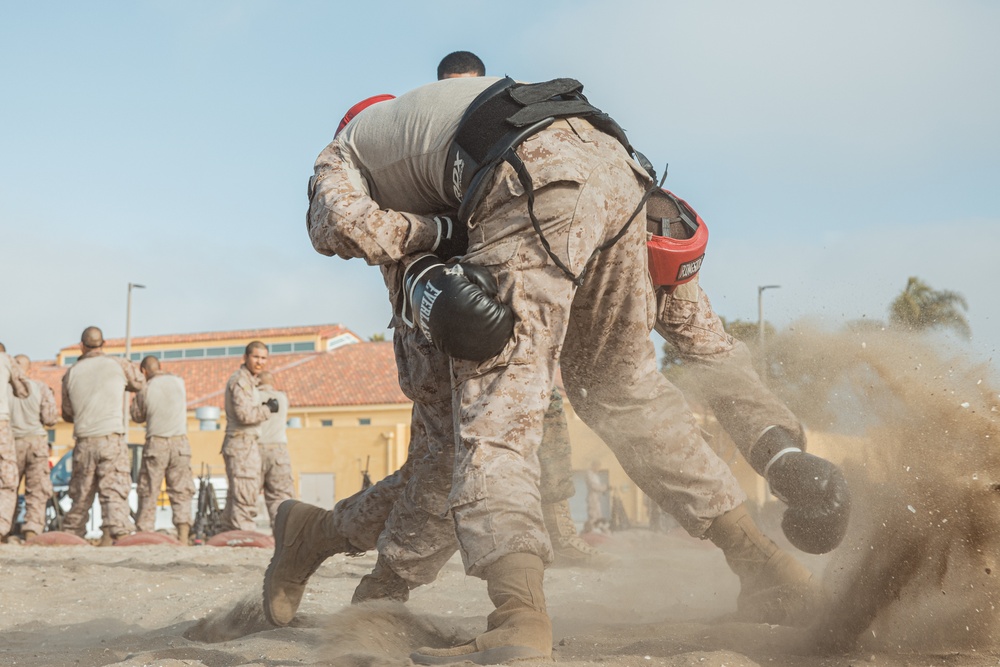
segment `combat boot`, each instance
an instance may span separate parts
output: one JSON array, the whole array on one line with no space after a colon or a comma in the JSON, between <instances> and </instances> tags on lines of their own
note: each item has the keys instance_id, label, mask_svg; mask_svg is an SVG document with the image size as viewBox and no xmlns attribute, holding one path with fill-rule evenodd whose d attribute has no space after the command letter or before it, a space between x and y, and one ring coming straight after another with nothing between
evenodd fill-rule
<instances>
[{"instance_id":1,"label":"combat boot","mask_svg":"<svg viewBox=\"0 0 1000 667\"><path fill-rule=\"evenodd\" d=\"M110 528L102 528L102 536L96 546L101 547L105 547L114 545L114 539L111 533Z\"/></svg>"},{"instance_id":2,"label":"combat boot","mask_svg":"<svg viewBox=\"0 0 1000 667\"><path fill-rule=\"evenodd\" d=\"M604 569L617 562L618 558L591 547L578 534L570 512L568 500L542 505L544 523L550 537L555 557L553 567L585 567L597 569Z\"/></svg>"},{"instance_id":3,"label":"combat boot","mask_svg":"<svg viewBox=\"0 0 1000 667\"><path fill-rule=\"evenodd\" d=\"M520 553L504 556L486 570L488 596L497 608L488 616L487 631L466 644L445 649L421 648L409 656L415 664L434 665L457 663L467 661L481 665L499 664L518 659L551 659L552 645L552 625L546 610L542 584L544 571L542 559L533 554Z\"/></svg>"},{"instance_id":4,"label":"combat boot","mask_svg":"<svg viewBox=\"0 0 1000 667\"><path fill-rule=\"evenodd\" d=\"M22 533L22 537L24 541L26 541L32 538L37 536L37 532L30 530L24 530Z\"/></svg>"},{"instance_id":5,"label":"combat boot","mask_svg":"<svg viewBox=\"0 0 1000 667\"><path fill-rule=\"evenodd\" d=\"M407 581L403 579L390 568L384 556L379 555L376 565L371 573L364 576L354 592L351 603L356 604L372 600L390 600L404 603L408 600L409 588Z\"/></svg>"},{"instance_id":6,"label":"combat boot","mask_svg":"<svg viewBox=\"0 0 1000 667\"><path fill-rule=\"evenodd\" d=\"M177 538L182 546L188 546L190 537L190 524L177 524Z\"/></svg>"},{"instance_id":7,"label":"combat boot","mask_svg":"<svg viewBox=\"0 0 1000 667\"><path fill-rule=\"evenodd\" d=\"M340 535L335 525L334 512L293 500L286 500L280 505L275 518L273 531L275 550L264 577L263 594L263 608L268 621L277 626L285 626L292 621L302 598L307 581L325 559L335 554L354 551L346 538Z\"/></svg>"},{"instance_id":8,"label":"combat boot","mask_svg":"<svg viewBox=\"0 0 1000 667\"><path fill-rule=\"evenodd\" d=\"M713 521L705 536L723 550L727 562L734 573L740 578L741 588L737 603L738 617L743 621L783 625L808 625L820 610L824 600L822 590L814 581L810 571L761 532L743 504Z\"/></svg>"}]
</instances>

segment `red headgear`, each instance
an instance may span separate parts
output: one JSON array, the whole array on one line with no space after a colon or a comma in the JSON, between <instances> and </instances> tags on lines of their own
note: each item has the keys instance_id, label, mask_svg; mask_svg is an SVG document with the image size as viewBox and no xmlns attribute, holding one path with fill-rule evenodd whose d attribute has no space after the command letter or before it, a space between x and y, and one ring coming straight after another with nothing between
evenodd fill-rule
<instances>
[{"instance_id":1,"label":"red headgear","mask_svg":"<svg viewBox=\"0 0 1000 667\"><path fill-rule=\"evenodd\" d=\"M653 235L647 242L649 272L654 286L676 286L690 281L698 274L704 257L708 239L708 227L689 204L666 190L662 189L654 192L647 202L647 228Z\"/></svg>"},{"instance_id":2,"label":"red headgear","mask_svg":"<svg viewBox=\"0 0 1000 667\"><path fill-rule=\"evenodd\" d=\"M340 122L335 135L340 133L344 128L355 116L368 107L380 102L394 99L394 95L385 94L369 97L359 102L350 108Z\"/></svg>"}]
</instances>

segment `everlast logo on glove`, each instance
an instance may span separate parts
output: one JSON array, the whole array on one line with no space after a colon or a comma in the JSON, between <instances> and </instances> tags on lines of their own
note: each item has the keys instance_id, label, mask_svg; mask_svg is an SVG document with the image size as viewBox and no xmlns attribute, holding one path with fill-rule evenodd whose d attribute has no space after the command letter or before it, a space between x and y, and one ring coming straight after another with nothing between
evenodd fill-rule
<instances>
[{"instance_id":1,"label":"everlast logo on glove","mask_svg":"<svg viewBox=\"0 0 1000 667\"><path fill-rule=\"evenodd\" d=\"M446 264L433 255L426 255L413 262L404 272L404 321L411 326L416 326L434 347L454 358L481 362L496 356L512 337L514 318L510 308L497 300L497 283L487 269L476 265L456 263Z\"/></svg>"},{"instance_id":2,"label":"everlast logo on glove","mask_svg":"<svg viewBox=\"0 0 1000 667\"><path fill-rule=\"evenodd\" d=\"M435 302L440 295L442 290L436 288L428 281L424 289L422 297L419 304L419 328L423 331L429 342L434 343L430 330L430 319L431 311Z\"/></svg>"}]
</instances>

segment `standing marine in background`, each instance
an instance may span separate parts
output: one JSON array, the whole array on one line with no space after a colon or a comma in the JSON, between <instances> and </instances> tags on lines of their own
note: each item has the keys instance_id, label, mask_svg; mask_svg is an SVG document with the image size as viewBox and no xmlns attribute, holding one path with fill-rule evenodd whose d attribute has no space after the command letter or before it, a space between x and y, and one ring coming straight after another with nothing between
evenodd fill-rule
<instances>
[{"instance_id":1,"label":"standing marine in background","mask_svg":"<svg viewBox=\"0 0 1000 667\"><path fill-rule=\"evenodd\" d=\"M74 446L69 491L73 505L64 518L63 530L84 537L86 530L86 523L95 495L100 499L102 515L102 538L99 546L109 546L119 537L134 532L127 499L131 488L131 464L126 437L126 423L124 409L125 391L138 392L145 386L145 379L136 364L122 358L105 355L103 334L99 328L90 326L81 334L81 349L83 353L64 375L62 381L62 418L74 425Z\"/></svg>"},{"instance_id":2,"label":"standing marine in background","mask_svg":"<svg viewBox=\"0 0 1000 667\"><path fill-rule=\"evenodd\" d=\"M146 424L146 437L137 487L138 501L137 530L147 532L154 530L157 501L162 483L166 479L166 490L171 506L173 523L177 531L178 540L186 547L189 543L191 520L191 500L194 494L194 485L191 467L191 449L187 434L187 404L185 383L181 377L162 371L159 360L153 356L146 356L139 366L146 379L146 386L134 396L130 411L133 422Z\"/></svg>"},{"instance_id":3,"label":"standing marine in background","mask_svg":"<svg viewBox=\"0 0 1000 667\"><path fill-rule=\"evenodd\" d=\"M59 416L54 393L47 384L33 379L28 379L29 393L25 398L11 400L11 422L17 454L18 475L24 479L25 497L25 518L22 528L22 537L27 540L45 530L45 509L53 491L50 475L49 456L49 446L47 430L55 426ZM26 355L18 354L15 359L27 377L30 370L30 360Z\"/></svg>"},{"instance_id":4,"label":"standing marine in background","mask_svg":"<svg viewBox=\"0 0 1000 667\"><path fill-rule=\"evenodd\" d=\"M280 409L276 399L262 400L258 388L260 375L265 369L268 358L268 348L262 341L253 341L246 346L242 365L228 380L225 393L226 432L222 448L228 482L227 499L222 518L222 530L255 530L256 504L259 493L262 463L259 445L260 425Z\"/></svg>"},{"instance_id":5,"label":"standing marine in background","mask_svg":"<svg viewBox=\"0 0 1000 667\"><path fill-rule=\"evenodd\" d=\"M274 376L268 371L262 371L259 376L258 392L265 403L274 399L278 405L278 410L274 412L261 424L259 442L262 462L261 482L270 522L273 527L278 507L283 501L296 497L288 447L287 426L289 401L286 392L277 390L274 386Z\"/></svg>"},{"instance_id":6,"label":"standing marine in background","mask_svg":"<svg viewBox=\"0 0 1000 667\"><path fill-rule=\"evenodd\" d=\"M21 367L6 351L5 347L0 343L0 537L6 537L10 531L17 502L17 490L19 481L16 446L11 424L11 401L15 398L23 398L28 396L29 392L28 380ZM11 391L6 390L9 384Z\"/></svg>"}]
</instances>

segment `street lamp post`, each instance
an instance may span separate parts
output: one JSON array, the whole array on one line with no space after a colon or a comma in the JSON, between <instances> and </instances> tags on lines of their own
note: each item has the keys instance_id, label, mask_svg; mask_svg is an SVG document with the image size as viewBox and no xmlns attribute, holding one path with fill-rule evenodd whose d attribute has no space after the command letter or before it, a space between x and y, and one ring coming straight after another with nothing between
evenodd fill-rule
<instances>
[{"instance_id":1,"label":"street lamp post","mask_svg":"<svg viewBox=\"0 0 1000 667\"><path fill-rule=\"evenodd\" d=\"M130 354L131 350L131 320L132 298L132 293L133 289L144 289L145 285L128 282L127 308L125 342L125 356L126 360L131 360Z\"/></svg>"},{"instance_id":2,"label":"street lamp post","mask_svg":"<svg viewBox=\"0 0 1000 667\"><path fill-rule=\"evenodd\" d=\"M131 323L132 293L133 289L144 289L145 285L128 282L127 306L126 321L125 344L125 360L131 362ZM128 409L127 391L123 397L123 410L125 431L127 440L130 419Z\"/></svg>"},{"instance_id":3,"label":"street lamp post","mask_svg":"<svg viewBox=\"0 0 1000 667\"><path fill-rule=\"evenodd\" d=\"M765 324L763 309L763 292L768 289L775 289L780 288L780 285L764 285L758 287L758 344L760 352L761 361L761 365L763 372L763 378L766 382L767 370L767 363L765 343Z\"/></svg>"}]
</instances>

